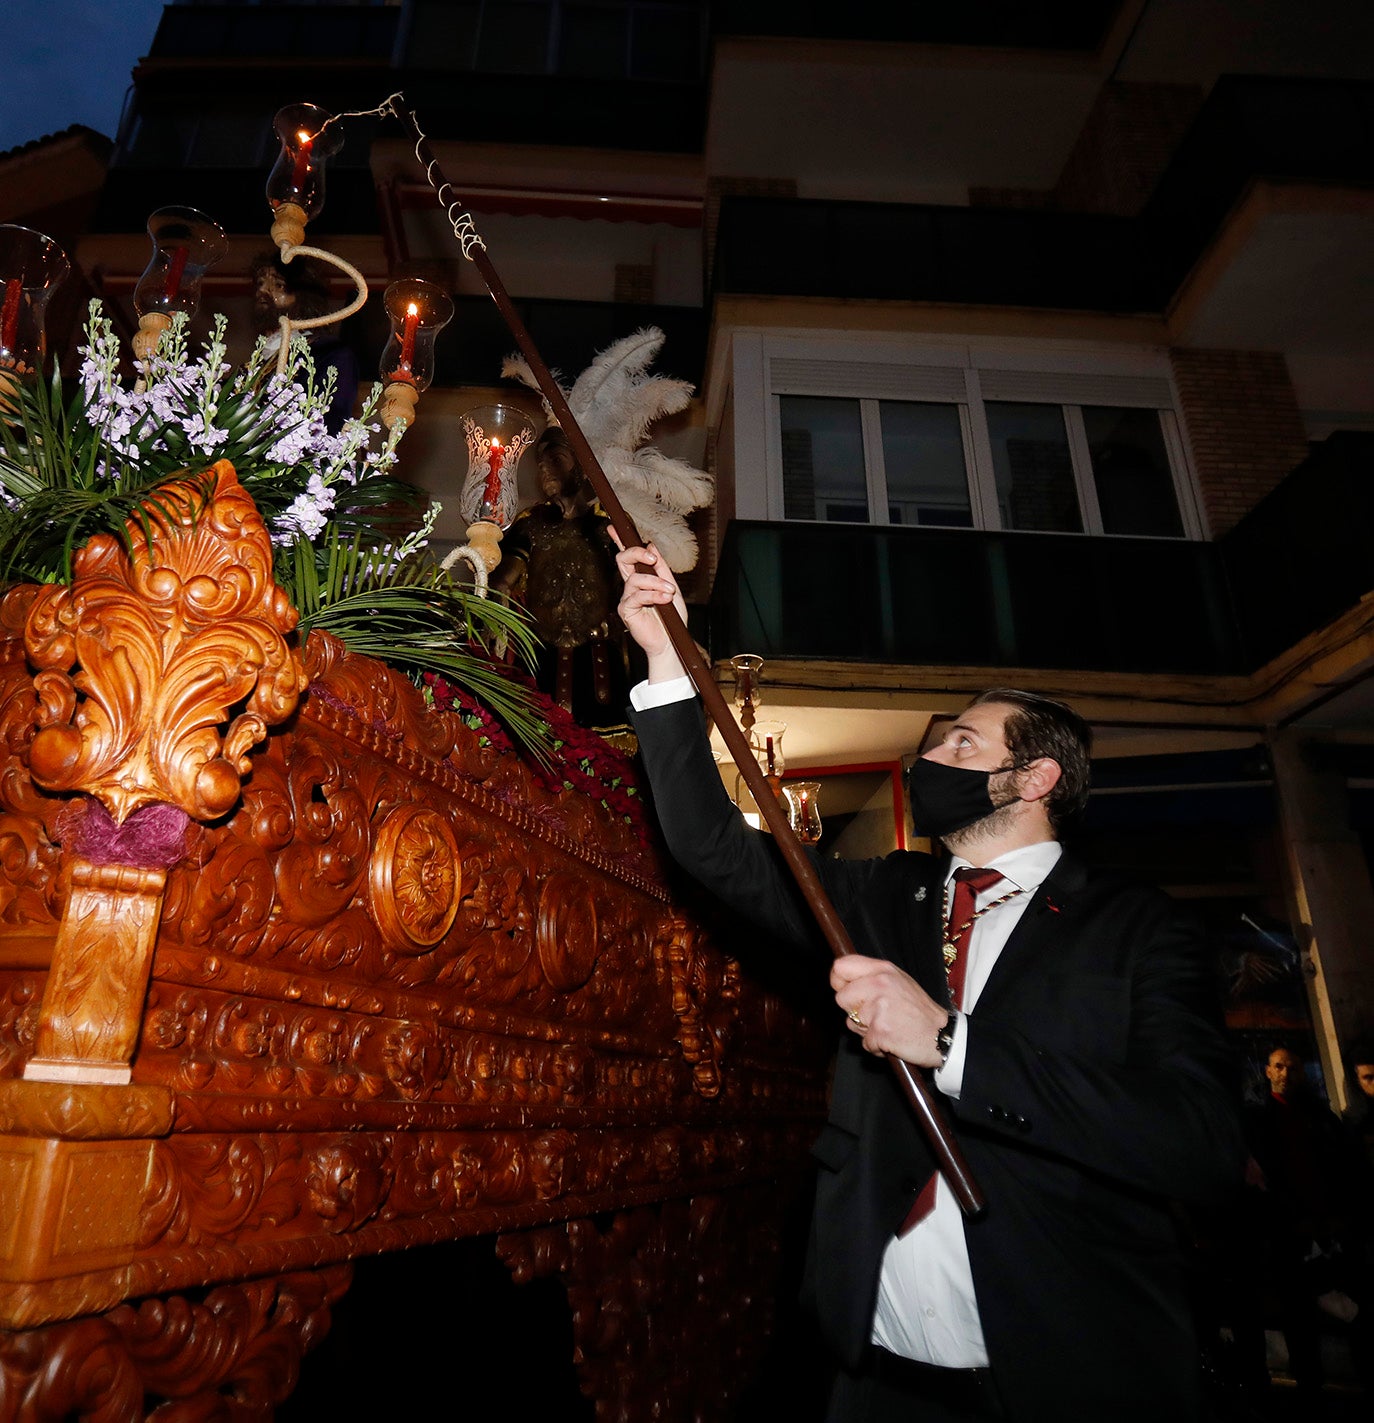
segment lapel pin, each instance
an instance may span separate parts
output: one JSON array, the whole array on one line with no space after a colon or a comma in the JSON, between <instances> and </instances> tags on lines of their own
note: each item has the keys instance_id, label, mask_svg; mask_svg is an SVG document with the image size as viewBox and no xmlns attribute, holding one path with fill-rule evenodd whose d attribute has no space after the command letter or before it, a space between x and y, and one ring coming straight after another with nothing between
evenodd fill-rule
<instances>
[{"instance_id":1,"label":"lapel pin","mask_svg":"<svg viewBox=\"0 0 1374 1423\"><path fill-rule=\"evenodd\" d=\"M921 886L916 891L914 897L916 902L921 902L925 900L927 894L927 890L925 886Z\"/></svg>"},{"instance_id":2,"label":"lapel pin","mask_svg":"<svg viewBox=\"0 0 1374 1423\"><path fill-rule=\"evenodd\" d=\"M1047 896L1045 902L1047 909L1057 914L1061 912L1060 906Z\"/></svg>"}]
</instances>

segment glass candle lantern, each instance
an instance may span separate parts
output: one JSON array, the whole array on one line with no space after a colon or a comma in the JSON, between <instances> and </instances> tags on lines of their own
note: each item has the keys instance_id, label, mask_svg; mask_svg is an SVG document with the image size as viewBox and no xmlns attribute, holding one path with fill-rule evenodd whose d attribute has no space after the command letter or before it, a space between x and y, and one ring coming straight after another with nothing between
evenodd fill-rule
<instances>
[{"instance_id":1,"label":"glass candle lantern","mask_svg":"<svg viewBox=\"0 0 1374 1423\"><path fill-rule=\"evenodd\" d=\"M729 663L735 676L735 692L733 703L738 711L741 727L747 734L754 724L756 710L762 702L760 687L761 673L764 659L757 654L739 653L732 657Z\"/></svg>"},{"instance_id":2,"label":"glass candle lantern","mask_svg":"<svg viewBox=\"0 0 1374 1423\"><path fill-rule=\"evenodd\" d=\"M755 721L747 734L748 744L773 796L779 800L782 796L782 777L785 766L783 739L787 726L785 722L775 720ZM767 830L754 795L741 772L736 772L734 801L750 824Z\"/></svg>"},{"instance_id":3,"label":"glass candle lantern","mask_svg":"<svg viewBox=\"0 0 1374 1423\"><path fill-rule=\"evenodd\" d=\"M46 349L44 315L49 298L70 271L69 260L56 242L48 236L20 225L0 224L0 373L10 377L27 377L41 369Z\"/></svg>"},{"instance_id":4,"label":"glass candle lantern","mask_svg":"<svg viewBox=\"0 0 1374 1423\"><path fill-rule=\"evenodd\" d=\"M399 422L413 423L418 394L428 388L434 376L434 347L437 334L453 318L454 308L450 295L437 285L420 279L404 279L391 283L382 299L391 325L390 337L381 357L379 371L384 387L381 418L389 430Z\"/></svg>"},{"instance_id":5,"label":"glass candle lantern","mask_svg":"<svg viewBox=\"0 0 1374 1423\"><path fill-rule=\"evenodd\" d=\"M517 466L522 455L535 438L534 423L526 412L512 405L497 404L475 408L462 416L461 425L466 439L469 463L459 499L459 512L471 523L489 523L503 529L513 521L518 508Z\"/></svg>"},{"instance_id":6,"label":"glass candle lantern","mask_svg":"<svg viewBox=\"0 0 1374 1423\"><path fill-rule=\"evenodd\" d=\"M756 720L748 735L749 744L756 760L766 776L780 779L786 769L783 749L783 737L787 727L786 722L771 720Z\"/></svg>"},{"instance_id":7,"label":"glass candle lantern","mask_svg":"<svg viewBox=\"0 0 1374 1423\"><path fill-rule=\"evenodd\" d=\"M820 783L815 781L797 781L784 785L783 792L787 802L789 824L801 843L809 845L818 843L822 834L822 825L818 804Z\"/></svg>"},{"instance_id":8,"label":"glass candle lantern","mask_svg":"<svg viewBox=\"0 0 1374 1423\"><path fill-rule=\"evenodd\" d=\"M325 166L328 159L338 153L344 141L343 125L331 122L333 115L310 103L297 103L283 107L274 117L274 128L282 148L267 180L266 194L271 210L279 216L272 235L279 244L302 242L304 223L317 216L323 207L325 195Z\"/></svg>"},{"instance_id":9,"label":"glass candle lantern","mask_svg":"<svg viewBox=\"0 0 1374 1423\"><path fill-rule=\"evenodd\" d=\"M391 326L390 337L381 357L379 369L383 382L405 382L422 393L433 381L435 340L439 331L450 322L454 314L453 301L447 292L433 283L419 279L404 279L392 283L385 292L383 301Z\"/></svg>"},{"instance_id":10,"label":"glass candle lantern","mask_svg":"<svg viewBox=\"0 0 1374 1423\"><path fill-rule=\"evenodd\" d=\"M198 308L203 277L208 269L227 254L228 244L222 229L209 217L194 208L172 206L159 209L148 218L147 231L153 245L153 254L135 289L132 303L140 317L156 312L168 316L176 312L193 315Z\"/></svg>"}]
</instances>

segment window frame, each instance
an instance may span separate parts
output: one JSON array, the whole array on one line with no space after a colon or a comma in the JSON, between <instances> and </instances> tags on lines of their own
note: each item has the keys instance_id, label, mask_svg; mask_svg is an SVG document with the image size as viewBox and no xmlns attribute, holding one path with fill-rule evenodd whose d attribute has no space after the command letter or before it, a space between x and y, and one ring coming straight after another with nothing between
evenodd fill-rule
<instances>
[{"instance_id":1,"label":"window frame","mask_svg":"<svg viewBox=\"0 0 1374 1423\"><path fill-rule=\"evenodd\" d=\"M1063 415L1084 537L1202 540L1205 536L1196 487L1178 415L1178 396L1163 351L1071 348L1067 342L983 347L895 346L875 358L867 345L859 359L852 343L763 339L755 361L746 355L736 376L755 370L762 378L767 425L764 443L767 518L780 522L828 522L788 519L783 506L781 428L783 395L855 400L859 405L871 526L890 526L880 407L882 400L955 405L959 415L974 531L1003 531L985 405L1002 400L1057 406ZM1157 414L1182 534L1111 534L1104 531L1082 410L1084 406L1151 409ZM984 378L1025 387L1017 393L985 394Z\"/></svg>"}]
</instances>

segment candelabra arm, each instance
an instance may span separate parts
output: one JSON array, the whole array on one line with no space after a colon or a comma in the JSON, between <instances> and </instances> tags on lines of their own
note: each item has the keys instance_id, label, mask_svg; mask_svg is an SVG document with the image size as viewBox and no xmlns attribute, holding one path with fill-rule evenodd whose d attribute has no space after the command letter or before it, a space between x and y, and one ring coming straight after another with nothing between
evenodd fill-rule
<instances>
[{"instance_id":1,"label":"candelabra arm","mask_svg":"<svg viewBox=\"0 0 1374 1423\"><path fill-rule=\"evenodd\" d=\"M356 289L354 299L336 311L316 317L297 320L286 316L280 317L281 341L277 362L277 373L285 376L291 337L294 332L332 325L345 319L361 309L368 297L367 280L358 269L344 259L324 249L307 245L283 243L280 248L281 261L288 263L298 255L319 259L341 271L353 281Z\"/></svg>"},{"instance_id":2,"label":"candelabra arm","mask_svg":"<svg viewBox=\"0 0 1374 1423\"><path fill-rule=\"evenodd\" d=\"M454 548L442 561L440 566L443 571L450 571L457 562L462 561L467 563L473 571L474 579L473 593L482 599L488 596L489 573L486 561L481 552L469 543Z\"/></svg>"}]
</instances>

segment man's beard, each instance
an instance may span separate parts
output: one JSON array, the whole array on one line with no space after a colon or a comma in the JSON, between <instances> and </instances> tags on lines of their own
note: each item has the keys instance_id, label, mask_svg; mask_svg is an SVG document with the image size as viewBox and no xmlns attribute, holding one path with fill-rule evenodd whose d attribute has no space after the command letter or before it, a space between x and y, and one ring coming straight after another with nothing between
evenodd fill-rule
<instances>
[{"instance_id":1,"label":"man's beard","mask_svg":"<svg viewBox=\"0 0 1374 1423\"><path fill-rule=\"evenodd\" d=\"M995 807L989 814L957 830L940 837L943 844L953 853L969 858L967 851L981 842L997 838L1009 831L1014 823L1020 798L1016 784L1016 767L1008 766L997 772L989 783L989 796L993 799ZM1005 774L1008 778L1000 789L993 784L1000 774Z\"/></svg>"}]
</instances>

